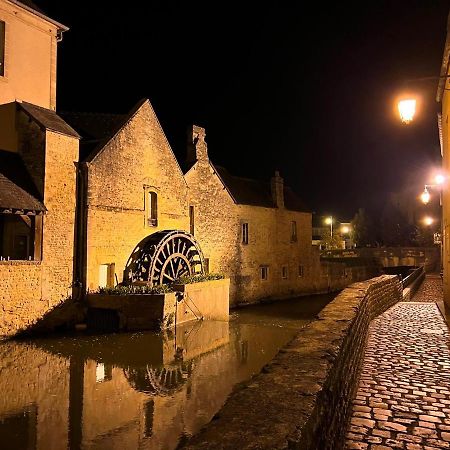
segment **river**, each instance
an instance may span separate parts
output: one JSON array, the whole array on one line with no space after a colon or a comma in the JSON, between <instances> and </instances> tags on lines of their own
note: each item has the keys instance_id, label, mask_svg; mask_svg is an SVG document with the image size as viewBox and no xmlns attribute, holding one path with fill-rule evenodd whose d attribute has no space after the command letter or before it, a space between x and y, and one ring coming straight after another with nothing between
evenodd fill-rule
<instances>
[{"instance_id":1,"label":"river","mask_svg":"<svg viewBox=\"0 0 450 450\"><path fill-rule=\"evenodd\" d=\"M252 377L303 327L309 323L335 295L331 294L298 298L269 304L250 306L232 311L229 322L193 322L177 328L176 332L153 333L149 332L86 336L81 335L3 342L0 347L0 449L15 450L103 449L114 450L157 449L172 450L210 421L224 403L235 385Z\"/></svg>"}]
</instances>

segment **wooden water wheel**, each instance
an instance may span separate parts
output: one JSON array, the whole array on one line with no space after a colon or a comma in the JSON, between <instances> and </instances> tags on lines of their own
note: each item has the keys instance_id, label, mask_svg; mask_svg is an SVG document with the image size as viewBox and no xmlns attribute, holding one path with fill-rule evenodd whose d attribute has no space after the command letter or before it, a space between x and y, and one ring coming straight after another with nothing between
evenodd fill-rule
<instances>
[{"instance_id":1,"label":"wooden water wheel","mask_svg":"<svg viewBox=\"0 0 450 450\"><path fill-rule=\"evenodd\" d=\"M193 236L187 232L176 230L165 230L152 234L139 243L132 253L125 267L124 282L149 282L154 285L159 284L171 283L182 277L201 274L204 274L204 261L202 252L197 242Z\"/></svg>"}]
</instances>

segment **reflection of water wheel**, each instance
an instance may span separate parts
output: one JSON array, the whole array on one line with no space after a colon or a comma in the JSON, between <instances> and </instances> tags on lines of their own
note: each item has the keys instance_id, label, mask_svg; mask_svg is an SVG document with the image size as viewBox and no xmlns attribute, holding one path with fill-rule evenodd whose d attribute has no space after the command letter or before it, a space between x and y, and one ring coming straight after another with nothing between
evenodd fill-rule
<instances>
[{"instance_id":1,"label":"reflection of water wheel","mask_svg":"<svg viewBox=\"0 0 450 450\"><path fill-rule=\"evenodd\" d=\"M202 274L204 269L204 262L202 253L198 244L193 236L186 232L175 230L165 230L152 234L140 242L135 248L126 265L124 277L124 282L145 281L149 281L153 284L160 284L169 283L181 277Z\"/></svg>"},{"instance_id":2,"label":"reflection of water wheel","mask_svg":"<svg viewBox=\"0 0 450 450\"><path fill-rule=\"evenodd\" d=\"M170 395L182 387L192 372L192 361L178 366L153 367L148 365L146 367L132 368L128 368L124 369L124 373L129 383L135 390L149 394L160 395Z\"/></svg>"}]
</instances>

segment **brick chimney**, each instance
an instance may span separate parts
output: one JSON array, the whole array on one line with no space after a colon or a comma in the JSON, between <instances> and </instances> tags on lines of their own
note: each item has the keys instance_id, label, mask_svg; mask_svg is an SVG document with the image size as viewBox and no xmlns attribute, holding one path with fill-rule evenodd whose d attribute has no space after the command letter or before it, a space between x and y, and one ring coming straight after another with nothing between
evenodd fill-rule
<instances>
[{"instance_id":1,"label":"brick chimney","mask_svg":"<svg viewBox=\"0 0 450 450\"><path fill-rule=\"evenodd\" d=\"M206 133L204 128L194 125L193 124L192 129L188 129L187 140L187 161L190 165L197 161L202 162L209 162L207 146L205 139Z\"/></svg>"},{"instance_id":2,"label":"brick chimney","mask_svg":"<svg viewBox=\"0 0 450 450\"><path fill-rule=\"evenodd\" d=\"M271 193L274 204L277 208L284 208L284 180L280 175L279 171L275 171L275 175L271 179Z\"/></svg>"}]
</instances>

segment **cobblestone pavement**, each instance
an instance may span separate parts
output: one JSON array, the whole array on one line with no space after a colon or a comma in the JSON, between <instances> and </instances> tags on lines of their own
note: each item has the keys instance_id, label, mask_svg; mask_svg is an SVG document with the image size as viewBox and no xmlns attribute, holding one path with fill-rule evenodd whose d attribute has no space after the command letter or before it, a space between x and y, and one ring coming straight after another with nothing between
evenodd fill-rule
<instances>
[{"instance_id":1,"label":"cobblestone pavement","mask_svg":"<svg viewBox=\"0 0 450 450\"><path fill-rule=\"evenodd\" d=\"M347 432L346 449L364 449L375 450L398 449L417 450L450 449L450 364L449 331L435 303L426 302L401 302L373 321L370 327L369 336L356 398L353 403L353 413ZM426 278L424 288L417 294L426 297L431 288Z\"/></svg>"},{"instance_id":2,"label":"cobblestone pavement","mask_svg":"<svg viewBox=\"0 0 450 450\"><path fill-rule=\"evenodd\" d=\"M442 280L439 274L427 274L425 279L417 292L411 300L411 301L422 302L435 302L443 299L443 285Z\"/></svg>"}]
</instances>

